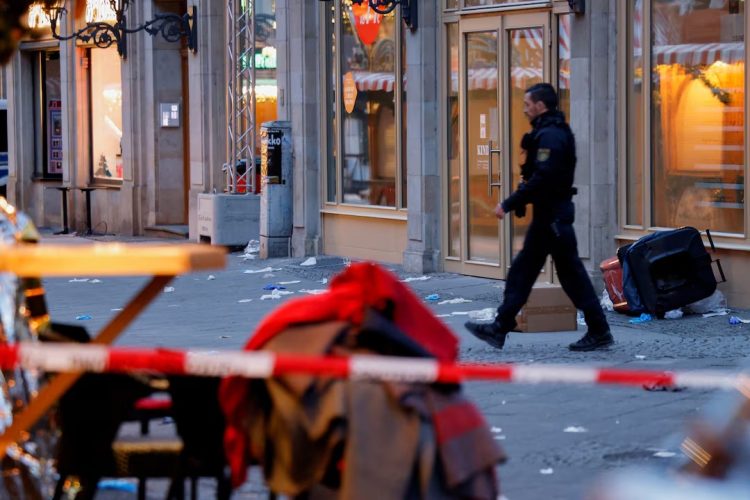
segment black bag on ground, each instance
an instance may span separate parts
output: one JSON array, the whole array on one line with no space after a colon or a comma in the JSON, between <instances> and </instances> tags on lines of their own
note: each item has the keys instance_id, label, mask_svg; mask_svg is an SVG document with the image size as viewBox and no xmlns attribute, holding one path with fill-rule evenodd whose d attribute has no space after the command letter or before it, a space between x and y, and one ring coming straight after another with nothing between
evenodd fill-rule
<instances>
[{"instance_id":1,"label":"black bag on ground","mask_svg":"<svg viewBox=\"0 0 750 500\"><path fill-rule=\"evenodd\" d=\"M679 229L655 233L643 238L632 245L625 251L624 258L638 290L643 305L647 311L660 317L667 311L675 309L710 296L716 289L717 281L713 273L711 257L705 248L699 231L691 227L685 227Z\"/></svg>"}]
</instances>

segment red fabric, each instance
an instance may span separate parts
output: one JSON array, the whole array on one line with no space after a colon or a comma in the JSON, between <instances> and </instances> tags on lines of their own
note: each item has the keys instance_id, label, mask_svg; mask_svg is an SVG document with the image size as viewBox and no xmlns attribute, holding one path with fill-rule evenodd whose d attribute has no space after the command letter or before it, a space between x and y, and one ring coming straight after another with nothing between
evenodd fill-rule
<instances>
[{"instance_id":1,"label":"red fabric","mask_svg":"<svg viewBox=\"0 0 750 500\"><path fill-rule=\"evenodd\" d=\"M486 427L484 419L472 402L464 401L463 402L445 407L436 412L433 416L433 423L435 427L438 445L441 445L457 437L462 437L466 434L476 429Z\"/></svg>"},{"instance_id":2,"label":"red fabric","mask_svg":"<svg viewBox=\"0 0 750 500\"><path fill-rule=\"evenodd\" d=\"M263 320L245 346L245 350L257 350L276 335L294 325L332 321L345 321L355 326L361 324L366 310L371 307L382 311L391 303L394 324L442 362L455 362L458 352L458 341L454 334L403 284L393 274L373 263L358 263L350 266L332 280L329 291L323 294L290 300L278 308ZM230 377L222 381L219 393L220 400L226 419L225 446L228 462L231 468L233 486L237 487L245 481L250 458L248 437L244 434L245 404L249 381L238 377Z\"/></svg>"}]
</instances>

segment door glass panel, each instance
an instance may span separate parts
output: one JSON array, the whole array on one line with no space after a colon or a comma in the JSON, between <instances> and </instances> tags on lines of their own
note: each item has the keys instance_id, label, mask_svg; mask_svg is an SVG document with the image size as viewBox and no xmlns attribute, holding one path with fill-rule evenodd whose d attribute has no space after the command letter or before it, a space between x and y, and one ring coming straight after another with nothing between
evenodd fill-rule
<instances>
[{"instance_id":1,"label":"door glass panel","mask_svg":"<svg viewBox=\"0 0 750 500\"><path fill-rule=\"evenodd\" d=\"M542 27L529 28L508 30L509 61L510 103L510 141L511 191L521 182L521 171L520 167L525 161L525 153L520 147L521 140L524 134L530 130L530 124L523 112L523 100L525 92L531 85L542 82L544 74L544 31ZM525 236L532 217L532 206L528 205L525 217L521 218L514 216L507 218L511 225L511 246L512 256L516 255L522 247Z\"/></svg>"},{"instance_id":2,"label":"door glass panel","mask_svg":"<svg viewBox=\"0 0 750 500\"><path fill-rule=\"evenodd\" d=\"M447 143L448 191L448 257L460 257L461 243L461 210L460 181L459 106L459 72L458 23L452 23L447 26L447 90Z\"/></svg>"},{"instance_id":3,"label":"door glass panel","mask_svg":"<svg viewBox=\"0 0 750 500\"><path fill-rule=\"evenodd\" d=\"M479 262L500 263L499 224L493 212L497 202L497 190L493 190L492 196L488 195L489 141L493 141L496 148L499 136L498 129L498 40L496 31L470 33L466 35L466 65L467 71L465 84L467 100L466 137L467 152L468 250L470 260ZM498 169L498 156L493 159Z\"/></svg>"}]
</instances>

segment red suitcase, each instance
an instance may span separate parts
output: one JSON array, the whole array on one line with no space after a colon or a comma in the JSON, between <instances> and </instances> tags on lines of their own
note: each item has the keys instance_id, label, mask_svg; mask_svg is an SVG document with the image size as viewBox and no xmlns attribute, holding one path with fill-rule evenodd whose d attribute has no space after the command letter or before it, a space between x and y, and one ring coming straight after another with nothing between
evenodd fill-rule
<instances>
[{"instance_id":1,"label":"red suitcase","mask_svg":"<svg viewBox=\"0 0 750 500\"><path fill-rule=\"evenodd\" d=\"M601 262L600 268L608 295L613 304L615 311L625 313L629 312L629 307L623 292L623 274L621 265L617 255Z\"/></svg>"}]
</instances>

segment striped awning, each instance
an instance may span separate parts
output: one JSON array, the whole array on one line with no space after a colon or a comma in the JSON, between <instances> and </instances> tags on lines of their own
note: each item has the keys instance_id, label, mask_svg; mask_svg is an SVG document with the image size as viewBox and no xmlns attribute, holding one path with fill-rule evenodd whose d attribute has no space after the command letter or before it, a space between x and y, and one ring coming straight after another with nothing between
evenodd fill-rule
<instances>
[{"instance_id":1,"label":"striped awning","mask_svg":"<svg viewBox=\"0 0 750 500\"><path fill-rule=\"evenodd\" d=\"M728 43L683 44L654 46L652 54L653 62L657 64L709 65L716 61L720 61L729 64L745 61L745 46L744 42L736 42Z\"/></svg>"},{"instance_id":2,"label":"striped awning","mask_svg":"<svg viewBox=\"0 0 750 500\"><path fill-rule=\"evenodd\" d=\"M363 92L381 91L393 93L395 84L395 75L391 73L357 71L352 73L358 91ZM491 90L497 88L498 71L495 67L469 70L468 86L470 91L475 90ZM541 68L514 67L511 75L513 85L519 87L527 87L531 81L542 81L543 73ZM456 73L452 80L452 91L458 91L458 77ZM406 86L406 77L404 77L404 86Z\"/></svg>"}]
</instances>

